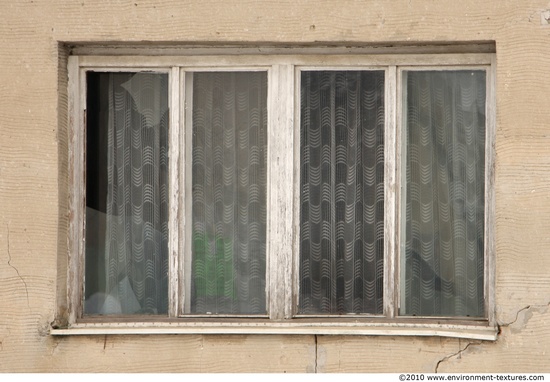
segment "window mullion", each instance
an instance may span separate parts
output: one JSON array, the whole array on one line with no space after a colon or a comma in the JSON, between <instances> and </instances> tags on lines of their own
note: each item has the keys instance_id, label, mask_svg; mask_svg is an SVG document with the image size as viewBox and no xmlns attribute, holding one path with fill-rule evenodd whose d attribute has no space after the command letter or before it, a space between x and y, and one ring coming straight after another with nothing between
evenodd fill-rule
<instances>
[{"instance_id":1,"label":"window mullion","mask_svg":"<svg viewBox=\"0 0 550 382\"><path fill-rule=\"evenodd\" d=\"M169 283L168 288L169 292L168 311L170 317L177 317L180 311L180 295L184 292L179 288L180 272L180 235L181 229L179 216L181 208L180 182L181 176L179 165L181 148L180 143L180 83L179 68L173 68L170 69L169 86L169 181L169 210L168 214L169 218L168 222L169 226L168 231L169 239L168 243L169 263Z\"/></svg>"},{"instance_id":2,"label":"window mullion","mask_svg":"<svg viewBox=\"0 0 550 382\"><path fill-rule=\"evenodd\" d=\"M406 74L400 66L396 74L396 124L395 128L396 132L396 198L395 203L396 209L395 238L396 236L395 251L395 268L394 273L395 283L395 291L394 296L395 300L395 316L399 316L402 298L405 294L405 284L401 273L404 269L405 265L405 246L404 242L405 238L406 220L406 199L407 195L406 180L406 159L407 137L405 128L407 121L406 105L407 103L407 91Z\"/></svg>"},{"instance_id":3,"label":"window mullion","mask_svg":"<svg viewBox=\"0 0 550 382\"><path fill-rule=\"evenodd\" d=\"M399 177L397 176L399 155L398 145L400 144L397 122L397 83L396 66L391 66L386 70L385 93L385 120L384 153L385 170L384 179L384 279L384 315L389 318L395 317L397 309L397 290L396 286L397 276L396 270L398 252L397 247L399 242L397 236L398 230L397 226L399 221L398 216L398 203Z\"/></svg>"},{"instance_id":4,"label":"window mullion","mask_svg":"<svg viewBox=\"0 0 550 382\"><path fill-rule=\"evenodd\" d=\"M293 202L294 194L293 190L294 150L293 146L294 132L294 117L293 113L294 99L294 70L292 65L274 65L269 72L268 91L268 183L267 256L267 281L268 311L271 319L279 319L290 318L292 314L292 281L293 217L294 213Z\"/></svg>"},{"instance_id":5,"label":"window mullion","mask_svg":"<svg viewBox=\"0 0 550 382\"><path fill-rule=\"evenodd\" d=\"M192 141L193 127L192 123L193 107L192 97L193 87L193 75L181 69L179 76L181 93L180 110L179 114L181 119L179 142L181 150L179 155L181 166L180 172L182 177L180 180L180 186L182 190L180 198L184 211L181 215L182 226L181 237L181 251L183 260L180 269L181 280L179 284L182 292L180 314L190 313L191 307L192 249L192 167L193 163L192 152Z\"/></svg>"},{"instance_id":6,"label":"window mullion","mask_svg":"<svg viewBox=\"0 0 550 382\"><path fill-rule=\"evenodd\" d=\"M301 274L300 270L301 216L301 191L300 187L301 177L301 108L301 69L295 66L294 69L293 100L293 112L295 124L294 129L293 144L294 164L294 177L292 185L294 196L294 205L293 226L294 240L292 246L293 255L292 262L292 276L293 294L290 303L291 303L290 312L293 316L298 314L300 287L300 280Z\"/></svg>"}]
</instances>

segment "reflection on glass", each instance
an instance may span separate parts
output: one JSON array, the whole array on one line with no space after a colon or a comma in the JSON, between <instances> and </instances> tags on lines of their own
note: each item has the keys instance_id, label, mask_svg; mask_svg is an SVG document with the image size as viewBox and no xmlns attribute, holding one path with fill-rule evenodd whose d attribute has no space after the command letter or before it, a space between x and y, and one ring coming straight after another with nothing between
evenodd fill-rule
<instances>
[{"instance_id":1,"label":"reflection on glass","mask_svg":"<svg viewBox=\"0 0 550 382\"><path fill-rule=\"evenodd\" d=\"M85 301L84 314L116 315L133 314L166 314L168 303L167 212L168 140L168 75L149 73L102 73L88 72L87 79L86 193Z\"/></svg>"},{"instance_id":2,"label":"reflection on glass","mask_svg":"<svg viewBox=\"0 0 550 382\"><path fill-rule=\"evenodd\" d=\"M404 74L406 89L404 107L406 133L404 211L401 275L401 315L432 316L483 316L484 312L484 254L485 105L486 99L485 71L409 71Z\"/></svg>"},{"instance_id":3,"label":"reflection on glass","mask_svg":"<svg viewBox=\"0 0 550 382\"><path fill-rule=\"evenodd\" d=\"M384 71L302 71L301 76L301 125L300 238L300 281L299 314L311 314L382 313L383 307L384 205Z\"/></svg>"}]
</instances>

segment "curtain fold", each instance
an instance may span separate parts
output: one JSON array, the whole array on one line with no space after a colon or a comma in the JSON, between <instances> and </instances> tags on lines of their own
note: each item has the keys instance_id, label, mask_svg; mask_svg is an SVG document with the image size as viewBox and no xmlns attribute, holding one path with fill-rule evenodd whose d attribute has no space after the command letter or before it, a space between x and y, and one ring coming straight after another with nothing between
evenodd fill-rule
<instances>
[{"instance_id":1,"label":"curtain fold","mask_svg":"<svg viewBox=\"0 0 550 382\"><path fill-rule=\"evenodd\" d=\"M300 282L299 313L308 314L382 313L383 308L384 204L384 71L302 71L301 76L301 179L300 183L301 201Z\"/></svg>"},{"instance_id":2,"label":"curtain fold","mask_svg":"<svg viewBox=\"0 0 550 382\"><path fill-rule=\"evenodd\" d=\"M263 72L205 72L193 74L192 120L193 124L192 205L192 247L191 313L216 314L266 314L266 255L267 109L267 74Z\"/></svg>"},{"instance_id":3,"label":"curtain fold","mask_svg":"<svg viewBox=\"0 0 550 382\"><path fill-rule=\"evenodd\" d=\"M483 254L484 250L485 108L485 71L411 71L406 73L406 189L405 254L402 272L402 301L401 314L425 316L482 316L484 312Z\"/></svg>"}]
</instances>

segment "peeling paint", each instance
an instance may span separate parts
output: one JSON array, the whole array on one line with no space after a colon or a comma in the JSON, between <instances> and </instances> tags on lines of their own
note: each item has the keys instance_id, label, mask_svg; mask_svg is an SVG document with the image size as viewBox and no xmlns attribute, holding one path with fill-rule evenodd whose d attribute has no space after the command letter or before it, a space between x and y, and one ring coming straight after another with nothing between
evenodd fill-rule
<instances>
[{"instance_id":1,"label":"peeling paint","mask_svg":"<svg viewBox=\"0 0 550 382\"><path fill-rule=\"evenodd\" d=\"M550 305L550 301L545 305L528 305L518 310L516 313L515 319L513 321L506 323L498 323L499 331L499 335L502 327L510 327L511 333L517 333L524 329L529 321L533 316L533 311L542 314L547 312Z\"/></svg>"}]
</instances>

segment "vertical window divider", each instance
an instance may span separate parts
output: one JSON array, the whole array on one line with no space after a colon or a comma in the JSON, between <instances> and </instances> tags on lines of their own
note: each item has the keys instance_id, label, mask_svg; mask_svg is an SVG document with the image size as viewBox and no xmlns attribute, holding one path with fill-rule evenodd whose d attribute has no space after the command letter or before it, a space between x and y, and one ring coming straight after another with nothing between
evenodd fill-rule
<instances>
[{"instance_id":1,"label":"vertical window divider","mask_svg":"<svg viewBox=\"0 0 550 382\"><path fill-rule=\"evenodd\" d=\"M294 208L293 203L293 184L294 154L293 142L294 117L293 112L294 70L292 65L280 64L273 66L268 74L268 136L267 140L268 186L267 202L268 206L267 231L267 267L266 284L268 300L268 312L270 319L280 320L292 317L292 272L288 272L292 267L292 260L293 226L292 221Z\"/></svg>"},{"instance_id":2,"label":"vertical window divider","mask_svg":"<svg viewBox=\"0 0 550 382\"><path fill-rule=\"evenodd\" d=\"M406 123L406 106L407 89L402 68L397 68L396 73L396 94L395 98L396 116L395 123L396 139L395 148L396 146L395 169L396 173L395 192L395 217L396 221L394 226L395 234L395 240L394 269L393 273L394 277L394 310L394 316L398 316L400 311L401 301L404 292L405 284L402 279L401 274L405 259L404 241L406 218L406 181L404 172L405 168L407 138L404 127Z\"/></svg>"},{"instance_id":3,"label":"vertical window divider","mask_svg":"<svg viewBox=\"0 0 550 382\"><path fill-rule=\"evenodd\" d=\"M192 236L193 229L192 224L192 172L193 160L192 149L193 125L192 120L193 112L192 108L193 104L192 94L193 90L193 74L185 71L181 69L180 78L180 89L182 98L181 103L181 123L183 126L179 128L181 132L180 141L181 149L180 160L182 161L181 172L183 179L181 182L183 192L181 200L184 212L180 220L183 222L182 249L183 263L181 269L182 281L180 282L182 293L181 301L183 301L182 308L179 314L189 313L191 310L191 297L190 293L191 289L192 267Z\"/></svg>"},{"instance_id":4,"label":"vertical window divider","mask_svg":"<svg viewBox=\"0 0 550 382\"><path fill-rule=\"evenodd\" d=\"M293 154L295 159L294 164L294 181L292 184L294 192L294 197L293 201L294 205L293 228L294 235L293 246L293 259L291 272L293 277L292 281L293 285L293 291L291 313L293 316L298 314L300 286L300 267L301 225L301 142L301 101L300 97L301 91L301 69L298 67L294 67L294 86L293 90L294 104L294 120L295 122L293 140Z\"/></svg>"},{"instance_id":5,"label":"vertical window divider","mask_svg":"<svg viewBox=\"0 0 550 382\"><path fill-rule=\"evenodd\" d=\"M169 317L177 317L180 310L179 304L180 298L180 267L179 262L180 252L180 218L181 214L180 207L181 202L180 185L181 178L180 171L180 163L182 163L180 156L181 149L180 144L180 79L179 68L171 67L169 77L169 144L169 215L168 230L169 240L168 244L169 262L169 284L168 288L169 292L168 311Z\"/></svg>"},{"instance_id":6,"label":"vertical window divider","mask_svg":"<svg viewBox=\"0 0 550 382\"><path fill-rule=\"evenodd\" d=\"M396 283L397 277L397 263L398 245L397 226L399 221L398 216L398 200L399 190L398 163L400 155L398 147L399 142L397 122L397 68L393 65L386 68L385 97L384 157L385 164L384 185L384 273L384 309L383 313L388 318L396 317L397 297Z\"/></svg>"}]
</instances>

